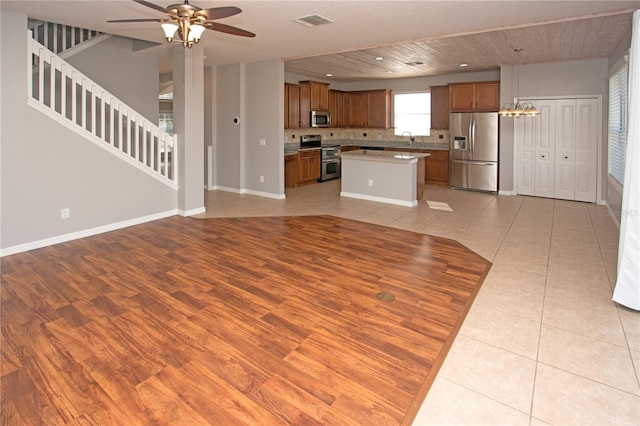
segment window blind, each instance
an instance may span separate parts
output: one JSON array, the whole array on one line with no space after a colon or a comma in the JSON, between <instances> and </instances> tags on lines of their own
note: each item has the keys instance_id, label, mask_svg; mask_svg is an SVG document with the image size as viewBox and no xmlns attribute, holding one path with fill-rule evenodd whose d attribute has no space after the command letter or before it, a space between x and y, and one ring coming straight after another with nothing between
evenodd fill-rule
<instances>
[{"instance_id":1,"label":"window blind","mask_svg":"<svg viewBox=\"0 0 640 426\"><path fill-rule=\"evenodd\" d=\"M609 107L608 150L608 173L618 182L623 186L624 180L627 136L627 116L628 94L628 66L626 63L609 78Z\"/></svg>"}]
</instances>

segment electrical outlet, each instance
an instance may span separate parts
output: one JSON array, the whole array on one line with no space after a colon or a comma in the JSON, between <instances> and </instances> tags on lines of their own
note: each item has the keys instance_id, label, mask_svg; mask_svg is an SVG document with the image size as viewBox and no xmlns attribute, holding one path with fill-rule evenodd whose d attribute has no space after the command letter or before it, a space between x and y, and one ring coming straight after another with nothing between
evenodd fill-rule
<instances>
[{"instance_id":1,"label":"electrical outlet","mask_svg":"<svg viewBox=\"0 0 640 426\"><path fill-rule=\"evenodd\" d=\"M262 138L259 141L260 146L265 146L266 144L266 139Z\"/></svg>"},{"instance_id":2,"label":"electrical outlet","mask_svg":"<svg viewBox=\"0 0 640 426\"><path fill-rule=\"evenodd\" d=\"M373 179L368 179L368 185L369 187L373 187Z\"/></svg>"},{"instance_id":3,"label":"electrical outlet","mask_svg":"<svg viewBox=\"0 0 640 426\"><path fill-rule=\"evenodd\" d=\"M61 215L61 219L66 219L70 218L70 209L68 208L63 208L60 213Z\"/></svg>"},{"instance_id":4,"label":"electrical outlet","mask_svg":"<svg viewBox=\"0 0 640 426\"><path fill-rule=\"evenodd\" d=\"M264 176L260 176L259 179L260 183L264 183L265 179Z\"/></svg>"},{"instance_id":5,"label":"electrical outlet","mask_svg":"<svg viewBox=\"0 0 640 426\"><path fill-rule=\"evenodd\" d=\"M443 134L439 134L438 137L440 139L444 139L444 135Z\"/></svg>"},{"instance_id":6,"label":"electrical outlet","mask_svg":"<svg viewBox=\"0 0 640 426\"><path fill-rule=\"evenodd\" d=\"M377 140L382 140L382 134L378 133L377 136Z\"/></svg>"}]
</instances>

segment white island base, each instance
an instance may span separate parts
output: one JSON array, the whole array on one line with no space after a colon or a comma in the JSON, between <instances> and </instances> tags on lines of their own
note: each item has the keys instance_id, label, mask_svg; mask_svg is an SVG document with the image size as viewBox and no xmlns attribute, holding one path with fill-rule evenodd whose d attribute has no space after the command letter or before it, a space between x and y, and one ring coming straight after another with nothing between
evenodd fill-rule
<instances>
[{"instance_id":1,"label":"white island base","mask_svg":"<svg viewBox=\"0 0 640 426\"><path fill-rule=\"evenodd\" d=\"M341 175L341 196L411 207L417 206L424 190L425 174L424 160L431 154L425 153L384 151L372 150L356 150L341 153L342 168Z\"/></svg>"}]
</instances>

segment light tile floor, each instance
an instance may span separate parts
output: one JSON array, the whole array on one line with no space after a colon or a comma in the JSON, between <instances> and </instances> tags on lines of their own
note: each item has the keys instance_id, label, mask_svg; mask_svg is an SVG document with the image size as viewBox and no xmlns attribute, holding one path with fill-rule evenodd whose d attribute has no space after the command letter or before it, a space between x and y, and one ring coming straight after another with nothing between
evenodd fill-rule
<instances>
[{"instance_id":1,"label":"light tile floor","mask_svg":"<svg viewBox=\"0 0 640 426\"><path fill-rule=\"evenodd\" d=\"M196 217L308 215L333 215L457 240L491 261L493 265L415 421L414 425L453 424L565 425L640 424L640 313L616 305L611 299L616 270L618 229L604 207L592 204L519 196L505 196L454 190L438 186L428 186L418 207L410 208L339 197L340 181L335 180L294 189L287 188L285 201L217 191L205 192L207 213ZM447 203L453 211L430 209L426 200Z\"/></svg>"}]
</instances>

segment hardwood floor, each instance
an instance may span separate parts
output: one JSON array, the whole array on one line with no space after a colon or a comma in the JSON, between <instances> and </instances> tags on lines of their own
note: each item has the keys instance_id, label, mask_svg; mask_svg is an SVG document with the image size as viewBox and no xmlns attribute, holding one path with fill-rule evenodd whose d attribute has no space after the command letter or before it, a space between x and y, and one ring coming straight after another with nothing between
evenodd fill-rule
<instances>
[{"instance_id":1,"label":"hardwood floor","mask_svg":"<svg viewBox=\"0 0 640 426\"><path fill-rule=\"evenodd\" d=\"M411 424L491 264L454 241L330 216L194 219L176 217L2 258L2 333L0 369L3 425L22 424L217 424ZM379 292L391 292L396 300L385 303L376 297Z\"/></svg>"}]
</instances>

